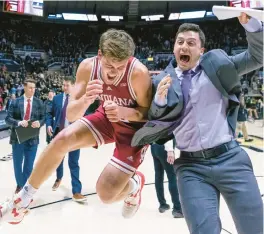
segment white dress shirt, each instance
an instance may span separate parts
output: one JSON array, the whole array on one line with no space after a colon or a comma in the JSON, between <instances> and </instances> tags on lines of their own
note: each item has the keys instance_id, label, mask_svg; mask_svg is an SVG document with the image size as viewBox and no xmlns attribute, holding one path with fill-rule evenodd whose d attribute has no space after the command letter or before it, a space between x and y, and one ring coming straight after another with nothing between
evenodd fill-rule
<instances>
[{"instance_id":1,"label":"white dress shirt","mask_svg":"<svg viewBox=\"0 0 264 234\"><path fill-rule=\"evenodd\" d=\"M164 146L166 151L169 152L174 151L173 143L173 139L171 139L171 140L165 143Z\"/></svg>"}]
</instances>

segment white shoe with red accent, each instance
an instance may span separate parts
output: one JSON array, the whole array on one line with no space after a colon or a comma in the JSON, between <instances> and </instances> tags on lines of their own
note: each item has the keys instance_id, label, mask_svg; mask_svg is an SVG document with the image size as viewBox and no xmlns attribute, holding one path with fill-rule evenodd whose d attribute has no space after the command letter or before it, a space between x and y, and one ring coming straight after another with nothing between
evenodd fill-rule
<instances>
[{"instance_id":1,"label":"white shoe with red accent","mask_svg":"<svg viewBox=\"0 0 264 234\"><path fill-rule=\"evenodd\" d=\"M28 207L24 208L25 207L21 207L21 198L19 198L15 195L12 201L7 201L4 203L0 205L0 223L3 222L7 222L11 224L18 224L23 220L24 216L28 214L29 212L29 211ZM29 205L31 204L33 200L32 200Z\"/></svg>"},{"instance_id":2,"label":"white shoe with red accent","mask_svg":"<svg viewBox=\"0 0 264 234\"><path fill-rule=\"evenodd\" d=\"M124 201L123 209L122 212L122 216L125 218L131 218L135 215L139 208L141 203L141 195L143 187L145 182L145 178L143 174L142 173L137 171L136 174L138 175L139 179L139 189L135 193L128 196Z\"/></svg>"}]
</instances>

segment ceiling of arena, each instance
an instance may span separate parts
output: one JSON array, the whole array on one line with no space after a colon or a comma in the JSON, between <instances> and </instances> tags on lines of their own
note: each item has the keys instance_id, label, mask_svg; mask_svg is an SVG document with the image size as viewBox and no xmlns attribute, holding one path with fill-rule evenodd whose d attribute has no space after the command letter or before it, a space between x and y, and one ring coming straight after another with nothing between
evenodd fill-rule
<instances>
[{"instance_id":1,"label":"ceiling of arena","mask_svg":"<svg viewBox=\"0 0 264 234\"><path fill-rule=\"evenodd\" d=\"M129 13L129 8L132 5L137 8L137 15L163 14L170 13L177 13L181 11L202 10L206 10L210 11L213 5L226 5L226 1L45 1L44 9L45 15L57 13L77 13L96 14L100 15L104 14L109 15L120 15L125 16Z\"/></svg>"}]
</instances>

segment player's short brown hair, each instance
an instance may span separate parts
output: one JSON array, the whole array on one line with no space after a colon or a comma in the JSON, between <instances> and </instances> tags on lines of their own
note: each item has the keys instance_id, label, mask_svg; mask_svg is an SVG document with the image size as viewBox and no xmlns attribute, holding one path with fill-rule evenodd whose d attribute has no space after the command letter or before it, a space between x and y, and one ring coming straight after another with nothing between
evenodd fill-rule
<instances>
[{"instance_id":1,"label":"player's short brown hair","mask_svg":"<svg viewBox=\"0 0 264 234\"><path fill-rule=\"evenodd\" d=\"M101 51L103 56L111 57L112 58L118 61L121 61L127 59L132 56L134 55L135 49L135 44L131 36L123 30L110 29L101 35L99 44L99 48Z\"/></svg>"}]
</instances>

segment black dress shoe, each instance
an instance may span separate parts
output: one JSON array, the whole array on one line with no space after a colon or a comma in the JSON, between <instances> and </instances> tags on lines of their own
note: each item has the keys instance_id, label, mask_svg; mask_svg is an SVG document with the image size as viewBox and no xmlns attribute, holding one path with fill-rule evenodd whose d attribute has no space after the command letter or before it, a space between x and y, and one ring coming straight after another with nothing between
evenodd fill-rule
<instances>
[{"instance_id":1,"label":"black dress shoe","mask_svg":"<svg viewBox=\"0 0 264 234\"><path fill-rule=\"evenodd\" d=\"M173 209L172 214L174 218L184 218L184 216L182 212L182 211L177 210Z\"/></svg>"},{"instance_id":2,"label":"black dress shoe","mask_svg":"<svg viewBox=\"0 0 264 234\"><path fill-rule=\"evenodd\" d=\"M168 204L162 204L164 205L160 205L159 210L160 213L163 213L171 208L170 207Z\"/></svg>"},{"instance_id":3,"label":"black dress shoe","mask_svg":"<svg viewBox=\"0 0 264 234\"><path fill-rule=\"evenodd\" d=\"M246 139L245 142L252 142L254 140L252 139Z\"/></svg>"}]
</instances>

